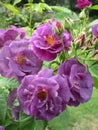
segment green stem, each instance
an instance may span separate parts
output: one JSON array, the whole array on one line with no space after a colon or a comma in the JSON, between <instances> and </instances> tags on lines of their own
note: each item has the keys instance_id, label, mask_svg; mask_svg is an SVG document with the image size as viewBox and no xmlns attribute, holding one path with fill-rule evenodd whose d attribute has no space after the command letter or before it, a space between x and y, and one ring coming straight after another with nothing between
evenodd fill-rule
<instances>
[{"instance_id":1,"label":"green stem","mask_svg":"<svg viewBox=\"0 0 98 130\"><path fill-rule=\"evenodd\" d=\"M30 10L29 21L30 33L32 36L32 16L33 18L32 10ZM33 0L28 0L28 3L31 4L33 3Z\"/></svg>"}]
</instances>

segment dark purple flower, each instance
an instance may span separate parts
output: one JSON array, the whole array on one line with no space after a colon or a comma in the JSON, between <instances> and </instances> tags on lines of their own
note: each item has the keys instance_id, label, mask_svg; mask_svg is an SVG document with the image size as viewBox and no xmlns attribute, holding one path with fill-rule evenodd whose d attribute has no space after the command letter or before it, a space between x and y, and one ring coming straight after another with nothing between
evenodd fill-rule
<instances>
[{"instance_id":1,"label":"dark purple flower","mask_svg":"<svg viewBox=\"0 0 98 130\"><path fill-rule=\"evenodd\" d=\"M0 130L5 130L3 126L0 126Z\"/></svg>"},{"instance_id":2,"label":"dark purple flower","mask_svg":"<svg viewBox=\"0 0 98 130\"><path fill-rule=\"evenodd\" d=\"M96 37L98 38L98 24L96 24L92 26L92 34Z\"/></svg>"},{"instance_id":3,"label":"dark purple flower","mask_svg":"<svg viewBox=\"0 0 98 130\"><path fill-rule=\"evenodd\" d=\"M33 50L35 54L36 55L42 60L50 61L56 58L57 54L61 52L62 48L61 40L59 39L58 35L54 33L54 25L53 27L51 23L50 25L50 22L43 24L39 26L32 36L31 40L30 40Z\"/></svg>"},{"instance_id":4,"label":"dark purple flower","mask_svg":"<svg viewBox=\"0 0 98 130\"><path fill-rule=\"evenodd\" d=\"M67 30L65 30L62 35L63 45L64 43L64 48L65 50L69 50L69 48L71 44L72 40L71 36Z\"/></svg>"},{"instance_id":5,"label":"dark purple flower","mask_svg":"<svg viewBox=\"0 0 98 130\"><path fill-rule=\"evenodd\" d=\"M58 115L63 111L66 109L66 101L67 103L70 97L70 92L67 83L64 78L63 79L60 75L54 76L53 75L53 71L49 69L46 69L41 71L35 76L33 75L25 76L21 84L18 89L17 93L20 105L23 110L25 114L32 115L36 118L35 119L51 120L52 119Z\"/></svg>"},{"instance_id":6,"label":"dark purple flower","mask_svg":"<svg viewBox=\"0 0 98 130\"><path fill-rule=\"evenodd\" d=\"M35 55L31 49L29 45L29 44L28 40L24 39L19 39L21 40L12 41L9 46L4 46L2 49L0 57L0 70L1 76L2 74L5 78L6 77L10 78L15 76L20 80L26 75L31 74L35 74L40 70L42 63Z\"/></svg>"},{"instance_id":7,"label":"dark purple flower","mask_svg":"<svg viewBox=\"0 0 98 130\"><path fill-rule=\"evenodd\" d=\"M67 76L67 79L69 86L71 94L72 94L68 103L70 105L76 106L80 104L81 103L87 102L91 97L93 88L93 80L90 74L87 69L87 67L82 65L82 64L78 62L78 60L73 58L73 59L68 60L66 61L62 64L60 66L58 70L58 72L61 76L66 78Z\"/></svg>"},{"instance_id":8,"label":"dark purple flower","mask_svg":"<svg viewBox=\"0 0 98 130\"><path fill-rule=\"evenodd\" d=\"M2 45L8 44L12 41L18 38L22 38L21 39L25 37L26 33L23 29L15 27L16 26L10 26L12 27L6 30L2 29L0 31L0 48L4 46Z\"/></svg>"},{"instance_id":9,"label":"dark purple flower","mask_svg":"<svg viewBox=\"0 0 98 130\"><path fill-rule=\"evenodd\" d=\"M19 119L19 114L21 109L19 105L15 106L14 105L14 101L16 100L17 96L17 89L16 88L12 90L11 90L9 94L7 103L8 105L12 110L12 117L17 120Z\"/></svg>"},{"instance_id":10,"label":"dark purple flower","mask_svg":"<svg viewBox=\"0 0 98 130\"><path fill-rule=\"evenodd\" d=\"M77 4L76 7L80 9L86 8L87 6L91 6L92 4L93 3L88 0L77 0Z\"/></svg>"}]
</instances>

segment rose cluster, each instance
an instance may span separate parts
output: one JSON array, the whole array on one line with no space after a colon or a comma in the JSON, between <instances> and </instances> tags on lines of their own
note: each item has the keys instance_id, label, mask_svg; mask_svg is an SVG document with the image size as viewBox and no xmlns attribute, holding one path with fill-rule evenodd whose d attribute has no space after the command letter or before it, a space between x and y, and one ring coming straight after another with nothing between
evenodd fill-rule
<instances>
[{"instance_id":1,"label":"rose cluster","mask_svg":"<svg viewBox=\"0 0 98 130\"><path fill-rule=\"evenodd\" d=\"M17 28L14 26L13 26L9 29L5 30L1 30L0 37L0 48L1 46L0 55L0 71L1 75L8 78L12 78L14 77L18 79L20 81L24 76L29 74L33 74L37 73L40 69L42 65L42 61L34 54L31 48L29 43L29 39L28 39L25 37L26 33L25 31L19 28Z\"/></svg>"},{"instance_id":2,"label":"rose cluster","mask_svg":"<svg viewBox=\"0 0 98 130\"><path fill-rule=\"evenodd\" d=\"M44 69L40 71L37 75L33 75L25 76L25 77L22 81L22 82L17 91L19 102L21 107L25 114L32 115L36 118L34 119L39 119L50 120L61 113L63 111L66 109L66 105L73 106L77 106L81 103L87 102L91 97L93 88L93 80L90 74L87 70L87 67L84 66L75 59L73 58L71 59L66 61L62 64L60 66L58 69L58 74L56 75L53 74L53 70L49 69Z\"/></svg>"},{"instance_id":3,"label":"rose cluster","mask_svg":"<svg viewBox=\"0 0 98 130\"><path fill-rule=\"evenodd\" d=\"M17 89L11 91L8 101L8 105L13 108L13 114L16 120L19 118L19 111L22 110L25 114L34 116L35 119L41 119L49 121L50 120L57 116L66 109L67 106L77 106L81 103L87 102L91 98L93 87L93 80L91 75L88 70L88 66L82 64L75 58L64 59L64 62L59 64L56 74L54 74L54 70L49 68L41 69L43 61L51 61L55 59L60 53L61 55L63 50L67 52L71 50L70 49L72 42L72 38L70 34L66 29L62 31L63 25L55 19L46 23L40 25L33 33L31 38L26 38L26 34L24 30L13 26L9 29L0 31L0 40L1 38L0 45L1 48L0 53L0 74L5 77L10 78L15 78L21 83ZM17 97L19 102L19 107L13 107L13 102ZM97 31L94 25L92 29L92 34L97 37Z\"/></svg>"},{"instance_id":4,"label":"rose cluster","mask_svg":"<svg viewBox=\"0 0 98 130\"><path fill-rule=\"evenodd\" d=\"M80 9L84 9L85 8L92 5L92 2L88 0L77 0L77 2L76 7Z\"/></svg>"},{"instance_id":5,"label":"rose cluster","mask_svg":"<svg viewBox=\"0 0 98 130\"><path fill-rule=\"evenodd\" d=\"M30 42L32 46L32 48L35 54L36 55L41 59L46 61L50 61L55 59L58 53L60 53L62 50L62 46L64 46L64 48L66 51L69 50L70 44L71 46L71 41L72 41L71 37L69 33L66 29L62 32L62 37L60 38L58 34L55 31L55 27L58 32L59 34L59 32L62 27L61 23L57 21L54 18L51 23L50 21L39 26L33 34L31 39Z\"/></svg>"}]
</instances>

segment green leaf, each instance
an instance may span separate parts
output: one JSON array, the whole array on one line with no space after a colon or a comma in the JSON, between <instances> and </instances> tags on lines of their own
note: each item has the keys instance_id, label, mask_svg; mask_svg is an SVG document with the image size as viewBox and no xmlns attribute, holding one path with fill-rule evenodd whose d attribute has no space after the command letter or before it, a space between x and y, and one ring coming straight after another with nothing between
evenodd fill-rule
<instances>
[{"instance_id":1,"label":"green leaf","mask_svg":"<svg viewBox=\"0 0 98 130\"><path fill-rule=\"evenodd\" d=\"M97 51L98 47L98 38L95 42L95 48Z\"/></svg>"},{"instance_id":2,"label":"green leaf","mask_svg":"<svg viewBox=\"0 0 98 130\"><path fill-rule=\"evenodd\" d=\"M13 6L14 4L14 6L23 0L14 0Z\"/></svg>"},{"instance_id":3,"label":"green leaf","mask_svg":"<svg viewBox=\"0 0 98 130\"><path fill-rule=\"evenodd\" d=\"M34 130L45 130L47 123L46 121L42 120L34 120Z\"/></svg>"},{"instance_id":4,"label":"green leaf","mask_svg":"<svg viewBox=\"0 0 98 130\"><path fill-rule=\"evenodd\" d=\"M54 15L54 19L55 18L60 21L62 21L67 18L70 18L74 20L78 20L78 16L73 12L69 13L61 12L62 13L57 13Z\"/></svg>"},{"instance_id":5,"label":"green leaf","mask_svg":"<svg viewBox=\"0 0 98 130\"><path fill-rule=\"evenodd\" d=\"M40 120L33 120L35 119L31 116L28 116L23 113L21 113L20 116L19 122L19 126L20 130L23 130L21 129L26 130L45 130L47 123L46 121Z\"/></svg>"},{"instance_id":6,"label":"green leaf","mask_svg":"<svg viewBox=\"0 0 98 130\"><path fill-rule=\"evenodd\" d=\"M7 104L5 96L2 89L0 87L0 121L4 122L3 121L5 120L6 116L7 108Z\"/></svg>"},{"instance_id":7,"label":"green leaf","mask_svg":"<svg viewBox=\"0 0 98 130\"><path fill-rule=\"evenodd\" d=\"M45 3L41 3L42 8L45 10L52 10L50 6Z\"/></svg>"},{"instance_id":8,"label":"green leaf","mask_svg":"<svg viewBox=\"0 0 98 130\"><path fill-rule=\"evenodd\" d=\"M13 6L14 5L8 4L4 4L5 7L12 12L17 15L20 14L20 11Z\"/></svg>"},{"instance_id":9,"label":"green leaf","mask_svg":"<svg viewBox=\"0 0 98 130\"><path fill-rule=\"evenodd\" d=\"M94 87L98 89L98 79L95 77L93 77L94 83Z\"/></svg>"},{"instance_id":10,"label":"green leaf","mask_svg":"<svg viewBox=\"0 0 98 130\"><path fill-rule=\"evenodd\" d=\"M34 9L35 10L40 13L43 13L43 8L41 3L38 4L37 3Z\"/></svg>"},{"instance_id":11,"label":"green leaf","mask_svg":"<svg viewBox=\"0 0 98 130\"><path fill-rule=\"evenodd\" d=\"M22 130L34 130L34 120L32 116L28 116L23 113L20 114L19 125L19 129Z\"/></svg>"},{"instance_id":12,"label":"green leaf","mask_svg":"<svg viewBox=\"0 0 98 130\"><path fill-rule=\"evenodd\" d=\"M35 7L36 9L36 4L31 3L27 3L26 5L25 3L25 8L29 9L29 11L34 11Z\"/></svg>"},{"instance_id":13,"label":"green leaf","mask_svg":"<svg viewBox=\"0 0 98 130\"><path fill-rule=\"evenodd\" d=\"M91 6L90 9L94 10L98 10L98 5L93 5L95 6Z\"/></svg>"},{"instance_id":14,"label":"green leaf","mask_svg":"<svg viewBox=\"0 0 98 130\"><path fill-rule=\"evenodd\" d=\"M67 8L59 6L51 6L52 9L57 12L61 12L72 13L70 12L72 11Z\"/></svg>"},{"instance_id":15,"label":"green leaf","mask_svg":"<svg viewBox=\"0 0 98 130\"><path fill-rule=\"evenodd\" d=\"M19 83L16 79L12 78L5 78L1 76L0 77L0 87L3 88L8 89L17 88L19 85Z\"/></svg>"},{"instance_id":16,"label":"green leaf","mask_svg":"<svg viewBox=\"0 0 98 130\"><path fill-rule=\"evenodd\" d=\"M68 110L66 110L59 115L59 116L48 122L48 126L50 130L67 130L67 126L70 125L69 119L69 115Z\"/></svg>"},{"instance_id":17,"label":"green leaf","mask_svg":"<svg viewBox=\"0 0 98 130\"><path fill-rule=\"evenodd\" d=\"M89 70L92 76L96 77L98 80L98 64L95 64L89 68Z\"/></svg>"},{"instance_id":18,"label":"green leaf","mask_svg":"<svg viewBox=\"0 0 98 130\"><path fill-rule=\"evenodd\" d=\"M18 128L18 124L10 124L12 125L8 125L5 129L6 130L20 130Z\"/></svg>"},{"instance_id":19,"label":"green leaf","mask_svg":"<svg viewBox=\"0 0 98 130\"><path fill-rule=\"evenodd\" d=\"M89 28L96 24L98 24L98 19L95 20L91 22L87 25L87 28Z\"/></svg>"}]
</instances>

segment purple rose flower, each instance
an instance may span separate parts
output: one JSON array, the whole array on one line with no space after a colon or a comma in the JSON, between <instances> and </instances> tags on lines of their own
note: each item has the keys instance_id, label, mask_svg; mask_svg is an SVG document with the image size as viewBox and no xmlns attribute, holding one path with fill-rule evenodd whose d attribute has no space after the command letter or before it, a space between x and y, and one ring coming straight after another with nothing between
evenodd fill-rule
<instances>
[{"instance_id":1,"label":"purple rose flower","mask_svg":"<svg viewBox=\"0 0 98 130\"><path fill-rule=\"evenodd\" d=\"M0 130L5 130L3 126L0 126Z\"/></svg>"},{"instance_id":2,"label":"purple rose flower","mask_svg":"<svg viewBox=\"0 0 98 130\"><path fill-rule=\"evenodd\" d=\"M42 60L50 61L56 58L57 54L61 52L62 48L61 40L59 39L58 35L54 33L54 28L50 22L43 24L39 26L32 36L31 40L30 40L33 50L35 54L36 55Z\"/></svg>"},{"instance_id":3,"label":"purple rose flower","mask_svg":"<svg viewBox=\"0 0 98 130\"><path fill-rule=\"evenodd\" d=\"M59 32L60 31L62 27L62 23L53 18L51 24L53 25L57 32Z\"/></svg>"},{"instance_id":4,"label":"purple rose flower","mask_svg":"<svg viewBox=\"0 0 98 130\"><path fill-rule=\"evenodd\" d=\"M96 37L98 38L98 24L96 24L92 26L92 34Z\"/></svg>"},{"instance_id":5,"label":"purple rose flower","mask_svg":"<svg viewBox=\"0 0 98 130\"><path fill-rule=\"evenodd\" d=\"M64 48L65 50L69 50L69 48L71 44L72 41L71 36L67 30L65 30L62 35L63 45L64 43Z\"/></svg>"},{"instance_id":6,"label":"purple rose flower","mask_svg":"<svg viewBox=\"0 0 98 130\"><path fill-rule=\"evenodd\" d=\"M66 101L67 103L70 97L70 92L68 87L67 82L63 82L66 80L59 75L55 76L53 76L53 71L49 69L46 69L39 72L38 75L34 76L34 75L25 76L21 84L18 89L17 93L20 105L23 110L25 114L31 115L35 117L35 119L51 120L52 119L58 115L63 111L66 109Z\"/></svg>"},{"instance_id":7,"label":"purple rose flower","mask_svg":"<svg viewBox=\"0 0 98 130\"><path fill-rule=\"evenodd\" d=\"M39 60L35 55L29 46L29 44L28 40L24 39L19 39L21 40L12 41L9 46L4 46L2 49L0 57L0 73L5 77L6 77L10 78L14 76L14 75L20 80L26 75L31 74L35 74L40 70L42 63L43 62Z\"/></svg>"},{"instance_id":8,"label":"purple rose flower","mask_svg":"<svg viewBox=\"0 0 98 130\"><path fill-rule=\"evenodd\" d=\"M14 106L14 102L17 97L17 89L12 89L14 90L11 90L9 94L7 103L8 105L12 110L12 117L16 120L20 119L19 118L19 114L21 109L19 105L18 106Z\"/></svg>"},{"instance_id":9,"label":"purple rose flower","mask_svg":"<svg viewBox=\"0 0 98 130\"><path fill-rule=\"evenodd\" d=\"M67 81L68 81L71 94L70 101L69 99L68 105L71 105L76 106L80 104L81 103L87 102L91 97L93 88L93 80L90 74L87 70L87 68L80 63L79 64L78 60L73 58L73 59L68 60L66 61L62 64L60 66L58 70L58 72L61 76L66 78L67 76Z\"/></svg>"},{"instance_id":10,"label":"purple rose flower","mask_svg":"<svg viewBox=\"0 0 98 130\"><path fill-rule=\"evenodd\" d=\"M77 0L77 4L76 7L80 9L86 8L87 6L91 6L92 4L93 3L88 0Z\"/></svg>"},{"instance_id":11,"label":"purple rose flower","mask_svg":"<svg viewBox=\"0 0 98 130\"><path fill-rule=\"evenodd\" d=\"M12 41L14 40L18 37L19 38L20 36L21 39L25 37L26 33L23 29L15 27L16 26L11 26L11 28L6 30L2 29L0 31L0 48L3 47L4 44L8 44Z\"/></svg>"}]
</instances>

